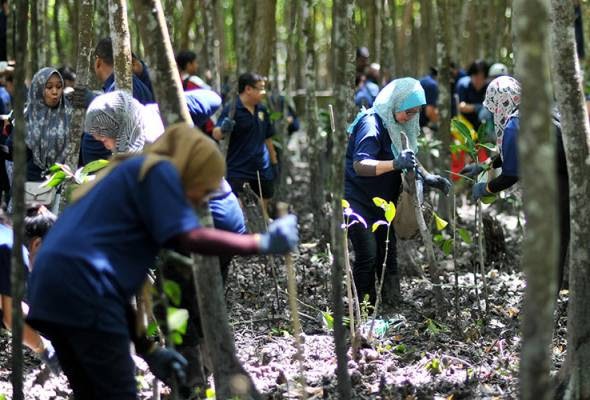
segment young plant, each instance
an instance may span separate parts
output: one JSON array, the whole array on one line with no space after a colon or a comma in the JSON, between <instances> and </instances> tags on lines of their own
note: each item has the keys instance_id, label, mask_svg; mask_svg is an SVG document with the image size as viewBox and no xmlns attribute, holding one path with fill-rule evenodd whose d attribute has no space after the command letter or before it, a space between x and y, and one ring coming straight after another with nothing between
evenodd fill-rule
<instances>
[{"instance_id":1,"label":"young plant","mask_svg":"<svg viewBox=\"0 0 590 400\"><path fill-rule=\"evenodd\" d=\"M383 209L385 220L379 220L373 223L372 228L372 232L375 232L380 226L385 225L387 230L385 245L385 253L381 272L381 276L377 292L376 300L369 332L368 339L371 340L376 318L381 300L382 294L382 290L385 276L391 227L396 214L396 209L395 204L391 201L388 202L382 198L374 197L373 201L376 206Z\"/></svg>"}]
</instances>

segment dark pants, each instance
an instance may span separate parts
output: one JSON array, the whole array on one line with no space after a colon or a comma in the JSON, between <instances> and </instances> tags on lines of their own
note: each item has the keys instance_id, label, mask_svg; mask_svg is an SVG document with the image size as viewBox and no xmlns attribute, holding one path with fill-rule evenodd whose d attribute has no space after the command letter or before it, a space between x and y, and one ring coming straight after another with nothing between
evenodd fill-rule
<instances>
[{"instance_id":1,"label":"dark pants","mask_svg":"<svg viewBox=\"0 0 590 400\"><path fill-rule=\"evenodd\" d=\"M130 339L127 335L73 328L61 325L48 324L43 326L42 332L52 343L63 371L68 379L76 400L101 400L105 399L120 400L137 400L135 373L135 366L130 353Z\"/></svg>"},{"instance_id":2,"label":"dark pants","mask_svg":"<svg viewBox=\"0 0 590 400\"><path fill-rule=\"evenodd\" d=\"M260 188L262 192L262 198L269 199L273 197L274 193L274 181L270 180L260 180L260 187L257 179L250 179L230 178L226 178L231 187L235 195L239 198L241 193L244 191L243 187L247 182L254 193L260 196Z\"/></svg>"},{"instance_id":3,"label":"dark pants","mask_svg":"<svg viewBox=\"0 0 590 400\"><path fill-rule=\"evenodd\" d=\"M380 280L382 268L385 257L387 230L387 226L381 226L373 233L370 228L366 229L359 224L354 224L349 231L349 236L351 240L355 256L355 260L353 264L353 275L359 299L362 302L365 296L369 295L370 304L375 304L376 294L376 284ZM392 227L391 226L389 237L389 242L383 291L384 297L389 294L395 289L388 285L394 278L398 279L396 244L396 238Z\"/></svg>"}]
</instances>

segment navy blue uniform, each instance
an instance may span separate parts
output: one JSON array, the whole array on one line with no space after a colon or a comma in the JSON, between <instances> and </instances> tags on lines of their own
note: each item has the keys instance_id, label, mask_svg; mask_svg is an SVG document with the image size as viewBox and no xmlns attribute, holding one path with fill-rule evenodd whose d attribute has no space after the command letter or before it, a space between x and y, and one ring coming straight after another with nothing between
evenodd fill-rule
<instances>
[{"instance_id":1,"label":"navy blue uniform","mask_svg":"<svg viewBox=\"0 0 590 400\"><path fill-rule=\"evenodd\" d=\"M459 100L459 102L464 102L482 107L487 87L487 84L483 86L480 90L477 90L473 87L470 76L466 76L458 80L456 88ZM475 130L479 129L480 122L477 110L476 112L468 113L463 113L464 117L472 124Z\"/></svg>"},{"instance_id":2,"label":"navy blue uniform","mask_svg":"<svg viewBox=\"0 0 590 400\"><path fill-rule=\"evenodd\" d=\"M438 83L431 75L427 75L420 79L420 83L425 93L426 104L437 108L438 94L439 96ZM421 127L428 125L429 121L425 113L425 108L423 108L420 114L420 118L419 122Z\"/></svg>"}]
</instances>

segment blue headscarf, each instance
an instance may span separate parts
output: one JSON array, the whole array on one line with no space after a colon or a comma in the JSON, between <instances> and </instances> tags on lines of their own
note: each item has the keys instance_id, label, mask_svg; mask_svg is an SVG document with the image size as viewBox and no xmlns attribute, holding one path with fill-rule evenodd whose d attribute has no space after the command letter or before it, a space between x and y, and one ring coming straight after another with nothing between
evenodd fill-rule
<instances>
[{"instance_id":1,"label":"blue headscarf","mask_svg":"<svg viewBox=\"0 0 590 400\"><path fill-rule=\"evenodd\" d=\"M398 123L394 117L395 113L424 105L426 103L424 90L417 79L407 77L394 80L387 85L380 91L375 100L372 108L360 112L347 130L350 134L358 122L364 115L376 113L381 119L389 134L393 146L391 146L394 157L397 157L404 147L402 142L401 135L402 131L406 134L409 140L409 148L417 153L418 149L417 138L420 132L419 121L418 116L415 116L406 123Z\"/></svg>"}]
</instances>

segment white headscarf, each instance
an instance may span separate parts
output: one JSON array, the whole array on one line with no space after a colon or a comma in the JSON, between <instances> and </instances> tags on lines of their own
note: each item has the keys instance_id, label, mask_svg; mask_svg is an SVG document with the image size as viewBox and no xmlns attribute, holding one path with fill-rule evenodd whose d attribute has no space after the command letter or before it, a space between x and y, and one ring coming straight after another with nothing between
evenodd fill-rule
<instances>
[{"instance_id":1,"label":"white headscarf","mask_svg":"<svg viewBox=\"0 0 590 400\"><path fill-rule=\"evenodd\" d=\"M502 157L502 144L504 131L506 126L511 118L519 116L519 106L521 98L521 87L519 82L514 78L507 76L502 76L493 80L488 86L483 104L493 115L495 132L497 139L497 146Z\"/></svg>"}]
</instances>

